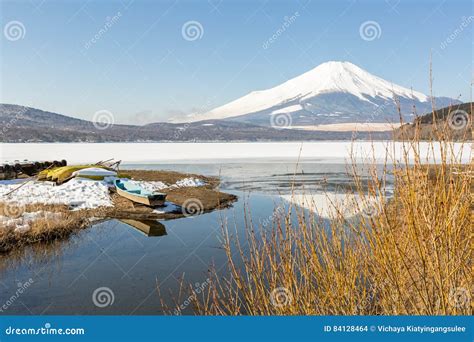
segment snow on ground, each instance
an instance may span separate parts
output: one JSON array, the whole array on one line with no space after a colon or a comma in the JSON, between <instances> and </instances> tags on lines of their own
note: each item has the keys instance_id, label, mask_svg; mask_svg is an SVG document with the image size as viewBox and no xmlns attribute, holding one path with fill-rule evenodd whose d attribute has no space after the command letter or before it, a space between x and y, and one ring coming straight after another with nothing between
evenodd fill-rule
<instances>
[{"instance_id":1,"label":"snow on ground","mask_svg":"<svg viewBox=\"0 0 474 342\"><path fill-rule=\"evenodd\" d=\"M400 159L404 147L409 149L409 143L383 141L373 142L359 141L352 143L348 141L322 141L320 142L278 142L256 143L101 143L97 144L89 143L52 143L0 144L0 163L17 159L40 160L55 160L66 159L69 164L87 163L93 160L105 160L114 157L119 159L126 163L150 164L167 162L176 163L192 162L196 163L211 162L230 162L254 160L258 162L275 161L296 162L299 157L303 160L331 161L333 163L345 163L350 154L351 146L360 155L371 155L373 150L376 158L383 162L387 149L396 153L390 157ZM471 153L470 144L454 143L454 149L456 154L462 151L462 162L469 162ZM420 147L420 153L422 157L433 156L429 142L421 142ZM436 142L433 145L435 151L433 155L439 158L440 144Z\"/></svg>"},{"instance_id":2,"label":"snow on ground","mask_svg":"<svg viewBox=\"0 0 474 342\"><path fill-rule=\"evenodd\" d=\"M153 192L158 192L166 188L168 188L168 185L160 181L142 181L130 180L130 184L131 183L144 189L145 190Z\"/></svg>"},{"instance_id":3,"label":"snow on ground","mask_svg":"<svg viewBox=\"0 0 474 342\"><path fill-rule=\"evenodd\" d=\"M160 191L167 188L171 188L192 187L196 187L205 185L206 183L201 180L197 178L189 177L190 178L185 178L177 181L176 183L171 185L164 183L160 181L138 181L132 180L131 183L143 188L144 189L150 191Z\"/></svg>"},{"instance_id":4,"label":"snow on ground","mask_svg":"<svg viewBox=\"0 0 474 342\"><path fill-rule=\"evenodd\" d=\"M22 205L42 203L41 204L61 204L69 206L77 210L82 209L91 209L103 206L108 207L113 206L109 193L109 188L111 185L110 178L103 181L96 181L88 179L78 178L73 179L61 185L56 185L52 182L35 181L29 182L19 188L20 184L18 182L0 181L0 201L4 200ZM191 187L206 185L204 182L196 178L184 178L171 185L166 184L158 181L131 181L144 189L151 191L159 191L166 188ZM17 188L18 189L7 197L2 197Z\"/></svg>"},{"instance_id":5,"label":"snow on ground","mask_svg":"<svg viewBox=\"0 0 474 342\"><path fill-rule=\"evenodd\" d=\"M52 182L47 182L39 181L29 182L8 196L3 198L2 196L19 187L19 184L4 184L0 181L0 200L5 200L23 205L40 203L43 204L50 204L67 205L79 209L90 209L102 206L108 207L113 206L109 194L108 186L105 182L79 178L75 178L61 185L56 185Z\"/></svg>"},{"instance_id":6,"label":"snow on ground","mask_svg":"<svg viewBox=\"0 0 474 342\"><path fill-rule=\"evenodd\" d=\"M27 232L30 228L30 223L39 219L44 219L50 221L58 219L61 217L61 213L57 213L41 211L34 212L27 212L23 213L20 217L14 218L4 216L0 216L0 227L3 229L14 229L15 232Z\"/></svg>"},{"instance_id":7,"label":"snow on ground","mask_svg":"<svg viewBox=\"0 0 474 342\"><path fill-rule=\"evenodd\" d=\"M177 187L175 188L186 187L196 187L205 185L206 183L201 180L197 178L191 178L186 178L179 180L173 185L170 187Z\"/></svg>"}]
</instances>

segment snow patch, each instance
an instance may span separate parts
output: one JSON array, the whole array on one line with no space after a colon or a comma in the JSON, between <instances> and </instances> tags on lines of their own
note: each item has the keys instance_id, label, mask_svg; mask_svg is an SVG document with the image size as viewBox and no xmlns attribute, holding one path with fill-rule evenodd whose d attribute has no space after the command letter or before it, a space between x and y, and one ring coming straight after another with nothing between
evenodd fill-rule
<instances>
[{"instance_id":1,"label":"snow patch","mask_svg":"<svg viewBox=\"0 0 474 342\"><path fill-rule=\"evenodd\" d=\"M174 184L170 185L160 181L142 181L130 180L130 182L144 189L149 191L154 192L160 191L167 188L171 189L175 188L190 187L194 187L203 186L207 184L201 180L197 178L189 177L191 178L184 178L178 181Z\"/></svg>"},{"instance_id":2,"label":"snow patch","mask_svg":"<svg viewBox=\"0 0 474 342\"><path fill-rule=\"evenodd\" d=\"M75 178L61 185L50 182L37 181L28 183L12 193L4 199L21 205L36 204L45 204L66 205L78 210L81 209L91 209L103 206L108 207L113 206L109 194L108 184L105 182L79 178ZM19 187L18 185L6 184L8 185L0 184L0 197Z\"/></svg>"},{"instance_id":3,"label":"snow patch","mask_svg":"<svg viewBox=\"0 0 474 342\"><path fill-rule=\"evenodd\" d=\"M169 187L167 184L160 181L143 181L129 180L129 182L144 189L148 191L155 192L159 192L159 191Z\"/></svg>"},{"instance_id":4,"label":"snow patch","mask_svg":"<svg viewBox=\"0 0 474 342\"><path fill-rule=\"evenodd\" d=\"M302 106L298 104L299 105L294 105L286 107L276 110L272 111L270 115L277 114L285 114L298 111L300 110L304 110Z\"/></svg>"},{"instance_id":5,"label":"snow patch","mask_svg":"<svg viewBox=\"0 0 474 342\"><path fill-rule=\"evenodd\" d=\"M0 216L0 228L8 230L13 230L16 232L22 233L26 232L30 230L31 223L35 221L40 219L44 219L50 221L57 220L61 218L62 214L60 213L49 212L41 211L35 212L26 212L22 214L22 216L15 218L4 216Z\"/></svg>"},{"instance_id":6,"label":"snow patch","mask_svg":"<svg viewBox=\"0 0 474 342\"><path fill-rule=\"evenodd\" d=\"M186 178L179 180L171 187L197 187L206 185L206 183L201 180L197 178Z\"/></svg>"}]
</instances>

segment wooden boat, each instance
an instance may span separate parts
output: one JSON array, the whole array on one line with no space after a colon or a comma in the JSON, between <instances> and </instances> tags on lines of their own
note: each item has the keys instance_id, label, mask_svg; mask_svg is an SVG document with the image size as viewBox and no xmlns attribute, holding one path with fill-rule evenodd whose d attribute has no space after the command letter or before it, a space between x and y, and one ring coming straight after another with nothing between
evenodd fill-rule
<instances>
[{"instance_id":1,"label":"wooden boat","mask_svg":"<svg viewBox=\"0 0 474 342\"><path fill-rule=\"evenodd\" d=\"M128 181L124 180L115 180L115 184L117 192L120 196L124 197L134 202L154 207L155 206L162 206L165 204L166 194L148 191Z\"/></svg>"},{"instance_id":2,"label":"wooden boat","mask_svg":"<svg viewBox=\"0 0 474 342\"><path fill-rule=\"evenodd\" d=\"M161 223L155 220L145 220L123 219L119 219L124 223L134 228L143 234L149 237L168 235L167 234L165 226Z\"/></svg>"}]
</instances>

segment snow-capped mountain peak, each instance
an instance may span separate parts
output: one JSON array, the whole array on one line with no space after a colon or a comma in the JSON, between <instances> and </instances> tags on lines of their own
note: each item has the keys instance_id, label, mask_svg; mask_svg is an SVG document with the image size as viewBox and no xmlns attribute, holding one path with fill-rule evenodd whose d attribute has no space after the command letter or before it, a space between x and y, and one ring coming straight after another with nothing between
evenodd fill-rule
<instances>
[{"instance_id":1,"label":"snow-capped mountain peak","mask_svg":"<svg viewBox=\"0 0 474 342\"><path fill-rule=\"evenodd\" d=\"M345 114L344 118L348 118L354 115L367 112L384 105L384 113L396 108L394 98L401 98L403 103L409 107L420 103L425 105L429 104L429 97L424 94L392 83L372 74L349 62L330 61L319 65L311 70L270 89L254 91L240 98L220 107L214 109L202 115L197 115L188 120L180 121L198 121L205 120L226 119L251 116L253 122L256 114L262 114L291 113L305 110L305 103L309 103L315 107L320 115L342 116L336 113ZM319 114L313 112L308 114L314 116ZM266 121L265 117L255 121ZM339 105L344 108L339 110L337 101ZM392 109L388 108L393 105Z\"/></svg>"},{"instance_id":2,"label":"snow-capped mountain peak","mask_svg":"<svg viewBox=\"0 0 474 342\"><path fill-rule=\"evenodd\" d=\"M421 101L427 101L428 97L423 94L391 83L371 74L357 66L349 62L330 61L322 64L311 70L295 78L284 83L281 87L290 91L292 87L305 91L310 93L304 97L309 97L328 92L345 92L354 95L363 100L369 101L367 97L373 97L380 96L389 99L393 98L394 94L398 96L411 97Z\"/></svg>"}]
</instances>

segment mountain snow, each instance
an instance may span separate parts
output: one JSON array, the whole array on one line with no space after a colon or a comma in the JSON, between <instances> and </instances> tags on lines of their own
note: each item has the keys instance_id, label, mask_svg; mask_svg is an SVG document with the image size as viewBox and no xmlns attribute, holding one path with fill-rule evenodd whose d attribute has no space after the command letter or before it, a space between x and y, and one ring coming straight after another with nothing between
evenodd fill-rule
<instances>
[{"instance_id":1,"label":"mountain snow","mask_svg":"<svg viewBox=\"0 0 474 342\"><path fill-rule=\"evenodd\" d=\"M220 107L216 108L205 114L182 120L187 122L206 120L225 119L263 111L275 107L269 114L288 113L295 112L303 109L300 104L294 104L295 100L301 103L321 95L333 93L343 93L351 95L360 100L374 106L378 106L385 101L393 101L394 96L419 102L429 102L429 97L422 93L394 84L372 74L349 62L330 61L322 64L313 69L282 84L270 89L259 91L254 91L245 96ZM281 108L286 103L291 105ZM379 101L374 103L374 97Z\"/></svg>"}]
</instances>

